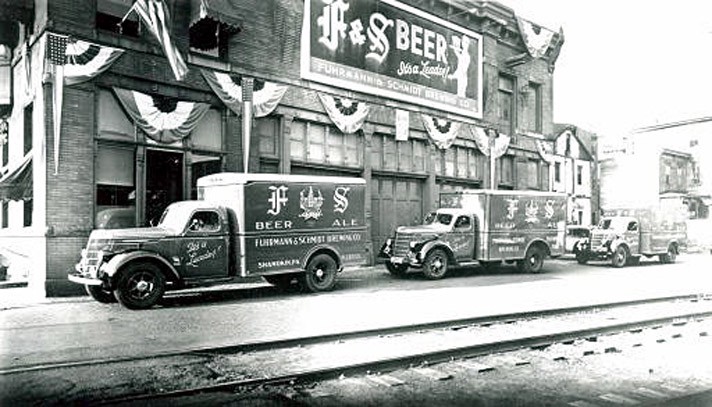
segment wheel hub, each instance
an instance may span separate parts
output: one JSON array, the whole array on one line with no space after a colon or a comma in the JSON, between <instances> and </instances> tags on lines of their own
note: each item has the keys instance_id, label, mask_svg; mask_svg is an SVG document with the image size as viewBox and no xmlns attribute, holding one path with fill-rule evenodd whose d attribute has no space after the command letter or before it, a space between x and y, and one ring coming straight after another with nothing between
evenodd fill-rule
<instances>
[{"instance_id":1,"label":"wheel hub","mask_svg":"<svg viewBox=\"0 0 712 407\"><path fill-rule=\"evenodd\" d=\"M142 281L137 282L136 287L137 291L141 292L142 293L149 291L150 291L150 283L147 282L142 280Z\"/></svg>"},{"instance_id":2,"label":"wheel hub","mask_svg":"<svg viewBox=\"0 0 712 407\"><path fill-rule=\"evenodd\" d=\"M319 268L317 268L314 272L315 277L322 279L323 278L325 274L323 269Z\"/></svg>"}]
</instances>

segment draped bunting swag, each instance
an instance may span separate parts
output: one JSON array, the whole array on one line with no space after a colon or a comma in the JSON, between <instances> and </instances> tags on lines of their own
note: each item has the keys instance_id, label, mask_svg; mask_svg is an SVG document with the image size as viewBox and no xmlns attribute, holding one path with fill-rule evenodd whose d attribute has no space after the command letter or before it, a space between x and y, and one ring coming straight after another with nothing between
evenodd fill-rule
<instances>
[{"instance_id":1,"label":"draped bunting swag","mask_svg":"<svg viewBox=\"0 0 712 407\"><path fill-rule=\"evenodd\" d=\"M190 134L209 108L209 104L203 103L182 101L154 96L131 90L117 88L113 88L121 103L137 126L147 133L149 137L158 142L165 143L171 143L181 140Z\"/></svg>"},{"instance_id":2,"label":"draped bunting swag","mask_svg":"<svg viewBox=\"0 0 712 407\"><path fill-rule=\"evenodd\" d=\"M243 89L241 82L236 82L229 74L220 72L202 69L201 71L206 81L215 93L229 109L239 115L241 114L243 99L242 95ZM262 89L253 91L253 113L255 117L263 117L269 115L281 101L288 87L285 85L265 81Z\"/></svg>"},{"instance_id":3,"label":"draped bunting swag","mask_svg":"<svg viewBox=\"0 0 712 407\"><path fill-rule=\"evenodd\" d=\"M450 147L457 137L461 124L461 123L438 118L424 114L421 114L421 118L423 122L428 134L435 145L441 149L446 149Z\"/></svg>"},{"instance_id":4,"label":"draped bunting swag","mask_svg":"<svg viewBox=\"0 0 712 407\"><path fill-rule=\"evenodd\" d=\"M161 46L167 58L176 80L182 81L187 73L188 69L180 52L177 47L173 44L170 34L169 26L171 22L170 14L164 0L136 0L130 10L123 18L122 23L131 13L135 11Z\"/></svg>"},{"instance_id":5,"label":"draped bunting swag","mask_svg":"<svg viewBox=\"0 0 712 407\"><path fill-rule=\"evenodd\" d=\"M471 125L469 128L470 132L475 140L478 148L485 156L489 156L491 154L489 142L489 137L485 128L478 126ZM505 154L511 141L511 137L500 132L495 139L494 150L494 158L498 158Z\"/></svg>"},{"instance_id":6,"label":"draped bunting swag","mask_svg":"<svg viewBox=\"0 0 712 407\"><path fill-rule=\"evenodd\" d=\"M108 69L114 61L123 54L123 50L91 43L52 33L47 33L46 58L48 62L47 69L53 73L54 80L53 91L53 107L54 161L54 174L58 174L60 138L60 131L62 118L63 88L65 83L70 86L90 80Z\"/></svg>"},{"instance_id":7,"label":"draped bunting swag","mask_svg":"<svg viewBox=\"0 0 712 407\"><path fill-rule=\"evenodd\" d=\"M555 33L548 29L534 24L529 21L519 17L517 17L518 26L524 42L530 55L534 58L542 58L551 44L552 39Z\"/></svg>"},{"instance_id":8,"label":"draped bunting swag","mask_svg":"<svg viewBox=\"0 0 712 407\"><path fill-rule=\"evenodd\" d=\"M332 122L344 133L353 133L359 130L362 126L370 110L370 106L366 103L349 99L337 97L326 94L318 93L321 102Z\"/></svg>"},{"instance_id":9,"label":"draped bunting swag","mask_svg":"<svg viewBox=\"0 0 712 407\"><path fill-rule=\"evenodd\" d=\"M536 142L537 149L539 154L546 163L550 164L550 165L554 163L554 154L550 152L546 151L547 150L546 146L546 142L543 140L537 139Z\"/></svg>"}]
</instances>

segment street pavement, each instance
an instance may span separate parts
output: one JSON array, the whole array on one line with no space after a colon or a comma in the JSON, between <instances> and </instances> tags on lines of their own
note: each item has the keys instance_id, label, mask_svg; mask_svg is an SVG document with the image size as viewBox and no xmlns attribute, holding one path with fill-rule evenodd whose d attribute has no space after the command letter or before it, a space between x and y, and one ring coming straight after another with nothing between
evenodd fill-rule
<instances>
[{"instance_id":1,"label":"street pavement","mask_svg":"<svg viewBox=\"0 0 712 407\"><path fill-rule=\"evenodd\" d=\"M613 269L605 265L594 265L581 272L564 272L567 268L580 267L572 260L549 260L547 264L551 272L533 276L511 274L497 284L478 286L478 282L490 281L488 276L466 278L473 286L458 285L457 277L443 286L431 285L425 280L404 281L384 279L392 283L389 289L380 289L376 286L356 289L342 288L333 292L310 295L275 294L260 298L201 304L200 297L187 306L169 298L168 305L144 311L130 311L117 304L109 305L96 303L85 297L42 300L31 304L5 304L0 314L0 369L40 363L63 362L84 358L111 358L269 341L440 321L479 317L679 295L706 295L712 293L712 272L709 266L711 255L681 255L677 264L661 265L655 263L622 269ZM373 278L386 272L383 266L347 271L340 278L345 281ZM400 284L411 288L399 290Z\"/></svg>"}]
</instances>

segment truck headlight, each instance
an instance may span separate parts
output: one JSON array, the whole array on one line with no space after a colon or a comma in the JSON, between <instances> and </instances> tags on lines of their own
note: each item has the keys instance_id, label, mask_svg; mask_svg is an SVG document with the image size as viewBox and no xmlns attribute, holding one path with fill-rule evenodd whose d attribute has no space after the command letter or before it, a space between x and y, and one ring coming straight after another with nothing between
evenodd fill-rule
<instances>
[{"instance_id":1,"label":"truck headlight","mask_svg":"<svg viewBox=\"0 0 712 407\"><path fill-rule=\"evenodd\" d=\"M103 250L99 250L97 253L97 264L101 263L102 262L105 255L104 251Z\"/></svg>"},{"instance_id":2,"label":"truck headlight","mask_svg":"<svg viewBox=\"0 0 712 407\"><path fill-rule=\"evenodd\" d=\"M415 251L417 250L418 242L412 241L409 244L410 249L411 251Z\"/></svg>"}]
</instances>

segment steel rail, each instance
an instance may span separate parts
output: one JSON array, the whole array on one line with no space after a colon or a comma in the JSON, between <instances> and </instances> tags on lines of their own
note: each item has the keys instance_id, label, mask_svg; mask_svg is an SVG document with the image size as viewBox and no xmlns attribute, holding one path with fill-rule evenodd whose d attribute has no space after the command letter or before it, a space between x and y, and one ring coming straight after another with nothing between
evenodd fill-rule
<instances>
[{"instance_id":1,"label":"steel rail","mask_svg":"<svg viewBox=\"0 0 712 407\"><path fill-rule=\"evenodd\" d=\"M424 352L390 358L386 358L376 361L343 365L310 370L310 369L267 377L242 379L216 384L149 394L139 394L107 399L95 404L100 405L124 404L142 401L150 401L193 396L198 394L230 391L240 388L253 388L263 385L287 383L293 384L331 379L342 376L367 373L371 371L388 371L411 366L427 365L495 353L507 352L524 348L539 349L558 343L622 332L634 332L639 329L669 324L676 325L685 320L712 317L712 310L704 312L695 312L671 316L642 319L637 321L604 325L598 327L566 331L555 333L467 346L463 346L429 352Z\"/></svg>"},{"instance_id":2,"label":"steel rail","mask_svg":"<svg viewBox=\"0 0 712 407\"><path fill-rule=\"evenodd\" d=\"M601 303L565 308L560 308L457 319L403 325L391 327L377 328L302 337L241 343L216 347L202 347L190 348L176 351L158 352L153 354L113 358L97 358L73 361L19 366L0 370L0 376L37 371L43 371L55 369L80 367L96 365L126 363L136 361L142 361L148 358L155 359L184 356L212 355L251 352L270 349L279 349L317 344L340 340L349 340L384 335L400 334L425 330L433 330L457 326L511 323L523 320L548 317L646 304L699 299L705 297L706 294L661 297L608 303Z\"/></svg>"}]
</instances>

